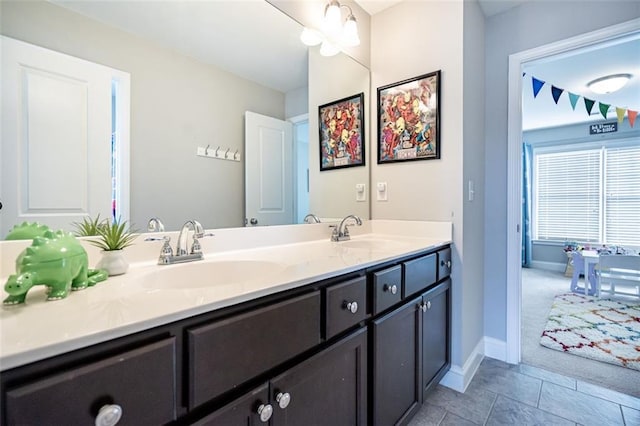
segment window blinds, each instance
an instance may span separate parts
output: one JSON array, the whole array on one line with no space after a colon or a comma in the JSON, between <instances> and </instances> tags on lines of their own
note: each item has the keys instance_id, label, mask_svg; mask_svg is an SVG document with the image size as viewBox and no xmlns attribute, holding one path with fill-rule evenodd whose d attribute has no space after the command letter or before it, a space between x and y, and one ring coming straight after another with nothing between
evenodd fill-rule
<instances>
[{"instance_id":1,"label":"window blinds","mask_svg":"<svg viewBox=\"0 0 640 426\"><path fill-rule=\"evenodd\" d=\"M604 205L604 240L609 243L624 245L640 245L640 146L608 149L605 150L604 173L605 178Z\"/></svg>"}]
</instances>

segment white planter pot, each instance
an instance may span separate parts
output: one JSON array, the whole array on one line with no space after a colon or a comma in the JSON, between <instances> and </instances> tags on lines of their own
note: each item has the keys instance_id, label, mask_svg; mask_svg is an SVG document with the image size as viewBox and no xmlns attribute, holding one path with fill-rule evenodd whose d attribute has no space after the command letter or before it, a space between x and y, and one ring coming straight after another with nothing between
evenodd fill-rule
<instances>
[{"instance_id":1,"label":"white planter pot","mask_svg":"<svg viewBox=\"0 0 640 426\"><path fill-rule=\"evenodd\" d=\"M111 251L102 251L102 257L95 267L98 269L105 269L108 273L109 276L112 276L124 274L128 269L129 265L124 256L123 250L115 250Z\"/></svg>"}]
</instances>

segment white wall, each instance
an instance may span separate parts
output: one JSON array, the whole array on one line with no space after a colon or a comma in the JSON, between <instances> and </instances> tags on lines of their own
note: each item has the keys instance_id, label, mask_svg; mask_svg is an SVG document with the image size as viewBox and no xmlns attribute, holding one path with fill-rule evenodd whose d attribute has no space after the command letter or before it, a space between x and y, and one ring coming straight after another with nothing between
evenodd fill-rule
<instances>
[{"instance_id":1,"label":"white wall","mask_svg":"<svg viewBox=\"0 0 640 426\"><path fill-rule=\"evenodd\" d=\"M377 139L376 88L433 71L442 70L440 106L441 122L441 159L376 165L377 153L372 151L372 187L378 182L388 182L388 202L372 200L372 218L380 219L453 221L453 312L452 361L455 366L462 367L469 358L482 337L482 255L481 246L483 238L482 224L484 211L482 207L483 155L482 138L483 116L483 17L477 3L435 1L431 2L403 2L373 16L371 20L372 117L371 122L372 140ZM468 205L464 202L466 179L475 179L478 198Z\"/></svg>"},{"instance_id":2,"label":"white wall","mask_svg":"<svg viewBox=\"0 0 640 426\"><path fill-rule=\"evenodd\" d=\"M527 3L501 14L488 18L485 24L486 73L485 108L486 112L485 125L486 174L485 183L486 192L485 201L485 242L484 246L485 260L484 272L485 292L484 315L485 335L500 341L506 341L506 297L507 187L507 102L508 60L509 55L640 17L640 3L624 1L569 1L539 2L535 1Z\"/></svg>"},{"instance_id":3,"label":"white wall","mask_svg":"<svg viewBox=\"0 0 640 426\"><path fill-rule=\"evenodd\" d=\"M2 1L1 6L1 31L4 35L128 72L131 76L131 221L142 230L151 216L160 216L168 229L178 229L186 219L195 218L208 228L243 225L244 211L244 163L201 158L195 155L197 146L222 146L243 151L244 111L249 110L284 119L285 95L235 76L219 69L159 47L137 37L101 24L47 2L24 2Z\"/></svg>"},{"instance_id":4,"label":"white wall","mask_svg":"<svg viewBox=\"0 0 640 426\"><path fill-rule=\"evenodd\" d=\"M369 188L370 153L371 141L368 120L370 116L368 103L370 78L368 69L348 56L341 54L331 57L324 57L319 54L319 47L309 49L309 188L309 212L323 218L340 218L350 214L355 214L364 218L370 218L369 197L363 202L356 201L356 184L364 184ZM365 92L364 119L365 165L331 170L320 171L318 107L327 103L355 95Z\"/></svg>"}]
</instances>

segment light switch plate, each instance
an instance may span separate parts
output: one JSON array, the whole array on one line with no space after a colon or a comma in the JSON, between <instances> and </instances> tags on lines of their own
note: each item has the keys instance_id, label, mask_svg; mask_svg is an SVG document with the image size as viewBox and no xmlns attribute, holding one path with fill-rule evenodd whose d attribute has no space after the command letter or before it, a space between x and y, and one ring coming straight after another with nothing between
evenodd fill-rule
<instances>
[{"instance_id":1,"label":"light switch plate","mask_svg":"<svg viewBox=\"0 0 640 426\"><path fill-rule=\"evenodd\" d=\"M385 182L378 182L377 185L377 201L387 201L388 199L387 183Z\"/></svg>"},{"instance_id":2,"label":"light switch plate","mask_svg":"<svg viewBox=\"0 0 640 426\"><path fill-rule=\"evenodd\" d=\"M366 185L361 183L362 184L356 184L356 201L361 202L366 201L366 193L365 188L366 190Z\"/></svg>"}]
</instances>

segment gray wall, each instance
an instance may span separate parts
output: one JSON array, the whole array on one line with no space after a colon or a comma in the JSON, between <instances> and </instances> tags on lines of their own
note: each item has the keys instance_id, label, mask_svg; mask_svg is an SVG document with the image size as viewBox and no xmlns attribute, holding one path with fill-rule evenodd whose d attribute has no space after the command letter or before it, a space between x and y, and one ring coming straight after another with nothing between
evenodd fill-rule
<instances>
[{"instance_id":1,"label":"gray wall","mask_svg":"<svg viewBox=\"0 0 640 426\"><path fill-rule=\"evenodd\" d=\"M487 19L485 25L486 72L485 109L487 113L485 119L485 149L487 153L485 163L486 174L485 185L486 190L485 205L486 210L484 251L485 255L484 281L485 285L484 313L485 335L502 341L506 341L506 296L507 188L507 134L508 56L512 54L575 36L636 18L640 15L640 3L625 1L565 1L541 2L533 1Z\"/></svg>"},{"instance_id":2,"label":"gray wall","mask_svg":"<svg viewBox=\"0 0 640 426\"><path fill-rule=\"evenodd\" d=\"M388 201L372 201L372 218L379 219L433 220L453 222L453 254L452 295L453 301L452 362L462 368L482 338L483 322L483 229L484 213L482 191L484 176L484 148L482 143L484 120L483 102L484 94L484 18L476 2L409 2L405 1L373 16L371 22L372 111L378 111L375 88L437 70L442 70L440 107L441 159L376 165L376 153L372 151L372 187L378 182L388 182ZM472 202L466 202L466 179L473 179L476 183L476 199ZM374 112L371 122L372 140L377 137L377 118Z\"/></svg>"},{"instance_id":3,"label":"gray wall","mask_svg":"<svg viewBox=\"0 0 640 426\"><path fill-rule=\"evenodd\" d=\"M168 229L176 229L187 219L196 218L207 228L242 226L244 215L244 167L242 162L223 161L195 156L197 146L224 146L244 152L244 111L248 110L285 119L285 95L158 46L132 35L101 24L47 2L1 1L1 31L4 35L128 72L131 76L131 167L131 222L143 229L151 216L160 216Z\"/></svg>"}]
</instances>

